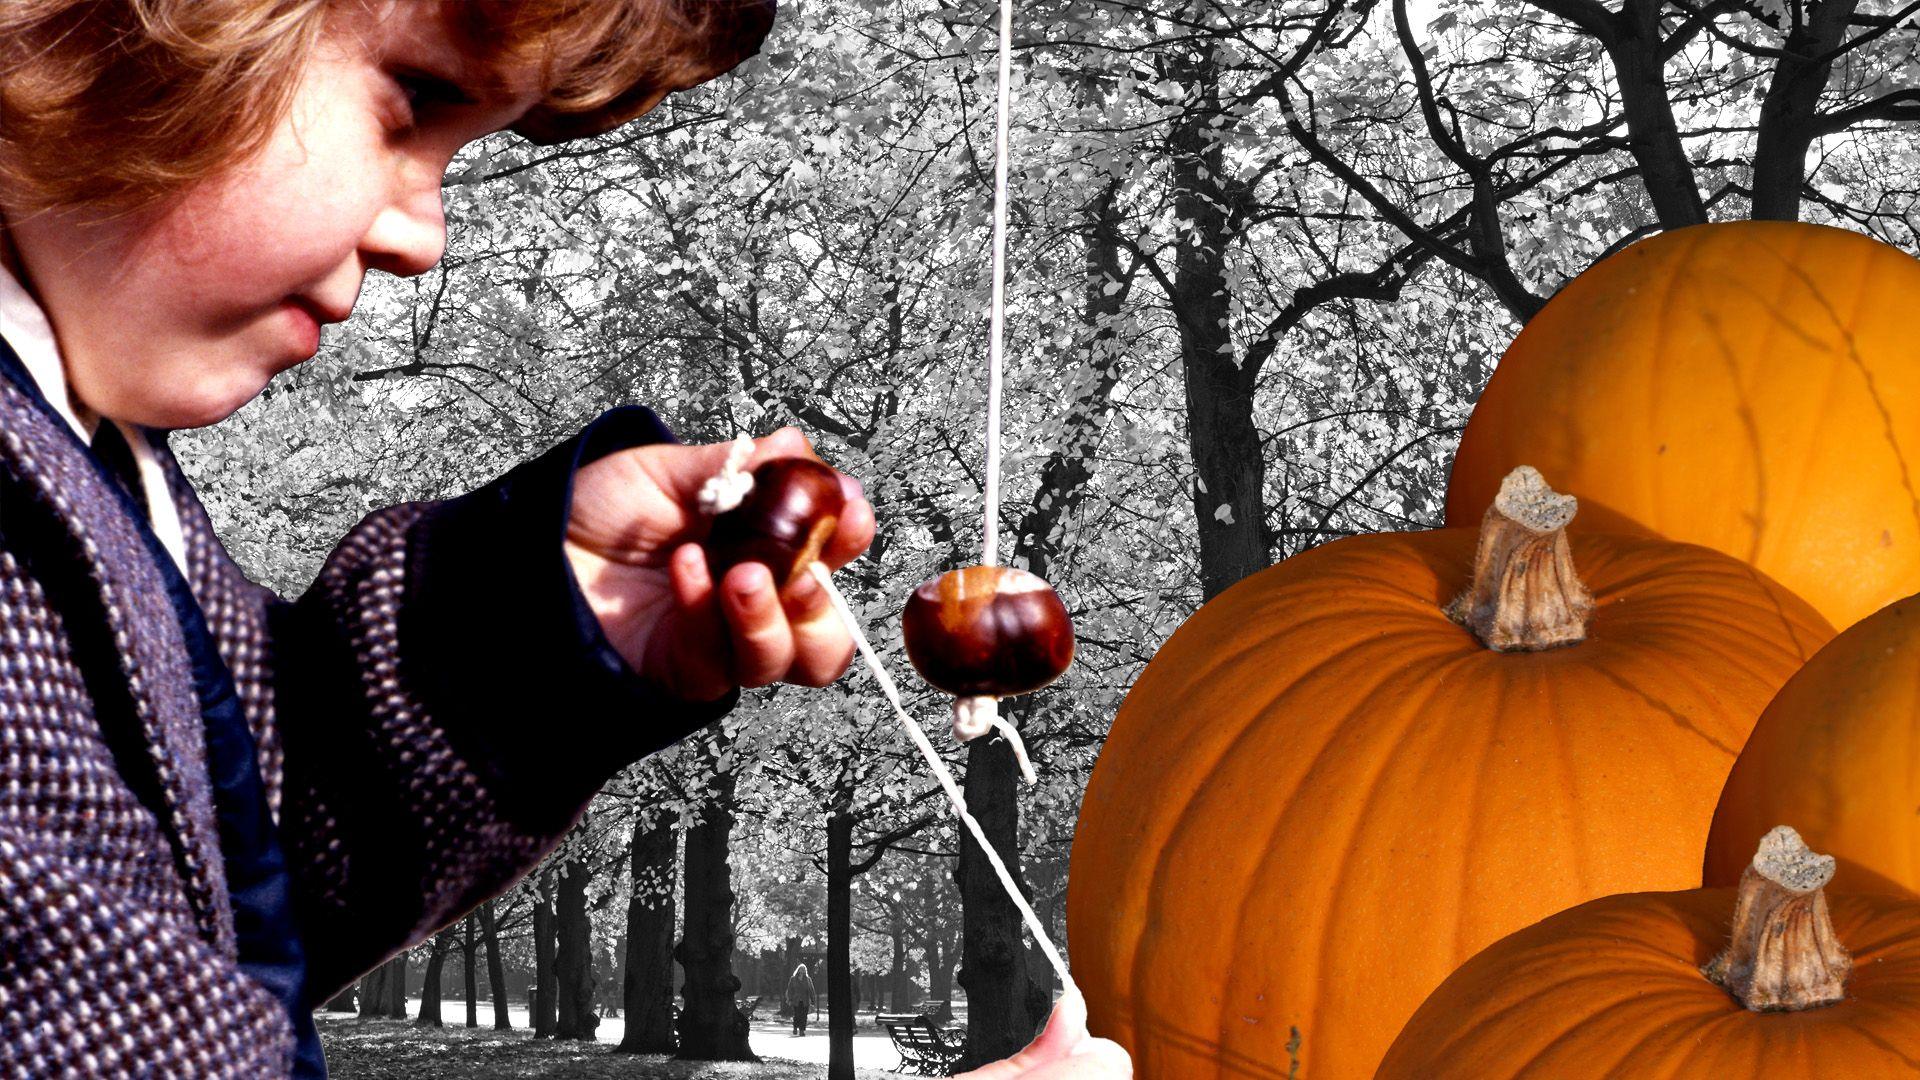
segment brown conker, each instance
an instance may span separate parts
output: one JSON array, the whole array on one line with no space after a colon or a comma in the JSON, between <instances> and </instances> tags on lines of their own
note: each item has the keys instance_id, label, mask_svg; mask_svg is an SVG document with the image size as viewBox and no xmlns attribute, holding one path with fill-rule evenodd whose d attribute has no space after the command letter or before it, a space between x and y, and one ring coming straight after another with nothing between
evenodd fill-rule
<instances>
[{"instance_id":1,"label":"brown conker","mask_svg":"<svg viewBox=\"0 0 1920 1080\"><path fill-rule=\"evenodd\" d=\"M903 616L904 643L911 663L928 684L957 697L1007 697L1036 691L1058 678L1070 665L1074 651L1073 625L1063 602L1047 583L1030 572L1003 566L972 566L949 572L918 587L909 598Z\"/></svg>"},{"instance_id":2,"label":"brown conker","mask_svg":"<svg viewBox=\"0 0 1920 1080\"><path fill-rule=\"evenodd\" d=\"M788 456L764 462L752 471L754 485L740 505L715 517L705 546L713 579L717 582L733 565L757 561L768 566L779 589L786 590L816 561L836 530L846 502L838 472L817 460Z\"/></svg>"}]
</instances>

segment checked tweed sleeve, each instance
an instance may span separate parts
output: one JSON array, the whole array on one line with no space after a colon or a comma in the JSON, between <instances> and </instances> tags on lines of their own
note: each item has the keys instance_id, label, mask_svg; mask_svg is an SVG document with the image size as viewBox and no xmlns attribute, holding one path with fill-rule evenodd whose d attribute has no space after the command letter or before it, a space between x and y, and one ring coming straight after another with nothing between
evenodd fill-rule
<instances>
[{"instance_id":1,"label":"checked tweed sleeve","mask_svg":"<svg viewBox=\"0 0 1920 1080\"><path fill-rule=\"evenodd\" d=\"M630 405L604 414L580 434L471 494L443 502L403 504L369 515L341 542L306 595L290 604L246 580L212 541L189 555L208 559L208 613L254 726L271 805L279 816L309 961L309 993L316 1005L402 948L418 942L524 876L572 827L595 792L620 769L724 715L738 696L696 705L665 697L635 675L607 641L574 580L561 547L575 469L616 449L673 440L651 411Z\"/></svg>"}]
</instances>

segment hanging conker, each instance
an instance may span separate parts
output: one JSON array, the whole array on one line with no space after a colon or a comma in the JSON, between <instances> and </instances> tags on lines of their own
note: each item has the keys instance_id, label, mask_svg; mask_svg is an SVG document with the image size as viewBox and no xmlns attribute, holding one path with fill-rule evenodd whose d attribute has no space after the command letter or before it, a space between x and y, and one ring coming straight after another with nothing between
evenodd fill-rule
<instances>
[{"instance_id":1,"label":"hanging conker","mask_svg":"<svg viewBox=\"0 0 1920 1080\"><path fill-rule=\"evenodd\" d=\"M753 486L738 507L715 516L705 547L715 581L736 564L757 561L768 566L779 589L783 591L805 574L835 532L846 501L839 474L829 466L810 458L788 457L766 461L752 471Z\"/></svg>"},{"instance_id":2,"label":"hanging conker","mask_svg":"<svg viewBox=\"0 0 1920 1080\"><path fill-rule=\"evenodd\" d=\"M903 616L905 646L912 664L929 685L960 698L998 698L1028 693L1046 686L1066 671L1074 654L1074 637L1070 617L1061 599L1043 579L1026 571L997 565L965 567L921 584L908 599Z\"/></svg>"}]
</instances>

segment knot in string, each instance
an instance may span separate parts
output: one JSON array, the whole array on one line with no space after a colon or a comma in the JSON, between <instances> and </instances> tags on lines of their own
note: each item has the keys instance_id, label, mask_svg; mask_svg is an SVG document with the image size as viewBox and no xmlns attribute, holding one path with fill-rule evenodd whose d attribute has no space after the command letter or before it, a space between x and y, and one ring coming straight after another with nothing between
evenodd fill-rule
<instances>
[{"instance_id":1,"label":"knot in string","mask_svg":"<svg viewBox=\"0 0 1920 1080\"><path fill-rule=\"evenodd\" d=\"M743 435L733 441L722 469L703 483L698 495L698 504L701 511L710 516L725 513L737 508L752 490L754 485L753 475L744 468L754 452L755 444L750 437Z\"/></svg>"},{"instance_id":2,"label":"knot in string","mask_svg":"<svg viewBox=\"0 0 1920 1080\"><path fill-rule=\"evenodd\" d=\"M996 730L1009 742L1025 782L1030 785L1037 782L1037 776L1018 730L998 714L997 699L983 695L959 697L954 700L952 711L952 731L956 740L965 743Z\"/></svg>"}]
</instances>

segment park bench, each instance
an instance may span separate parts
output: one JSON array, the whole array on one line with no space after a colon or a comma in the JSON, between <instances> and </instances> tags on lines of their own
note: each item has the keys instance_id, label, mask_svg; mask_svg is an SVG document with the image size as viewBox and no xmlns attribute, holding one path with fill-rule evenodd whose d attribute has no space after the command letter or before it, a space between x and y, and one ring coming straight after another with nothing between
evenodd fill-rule
<instances>
[{"instance_id":1,"label":"park bench","mask_svg":"<svg viewBox=\"0 0 1920 1080\"><path fill-rule=\"evenodd\" d=\"M925 1013L880 1013L875 1019L887 1032L902 1061L897 1072L906 1073L910 1071L924 1076L948 1076L963 1051L961 1036L957 1029L941 1027Z\"/></svg>"}]
</instances>

